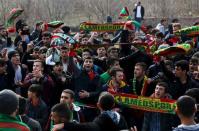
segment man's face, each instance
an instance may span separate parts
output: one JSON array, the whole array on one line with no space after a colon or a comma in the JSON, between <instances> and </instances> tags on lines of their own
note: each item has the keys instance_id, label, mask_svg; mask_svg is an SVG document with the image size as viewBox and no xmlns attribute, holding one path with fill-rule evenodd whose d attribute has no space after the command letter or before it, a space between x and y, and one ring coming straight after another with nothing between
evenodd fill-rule
<instances>
[{"instance_id":1,"label":"man's face","mask_svg":"<svg viewBox=\"0 0 199 131\"><path fill-rule=\"evenodd\" d=\"M119 54L118 55L118 50L111 50L108 55L110 55L108 57L114 58L118 58Z\"/></svg>"},{"instance_id":2,"label":"man's face","mask_svg":"<svg viewBox=\"0 0 199 131\"><path fill-rule=\"evenodd\" d=\"M86 52L82 52L82 59L85 60L85 58L90 57L91 57L91 56L90 52L84 51Z\"/></svg>"},{"instance_id":3,"label":"man's face","mask_svg":"<svg viewBox=\"0 0 199 131\"><path fill-rule=\"evenodd\" d=\"M173 30L174 32L180 30L181 28L181 26L179 25L173 25Z\"/></svg>"},{"instance_id":4,"label":"man's face","mask_svg":"<svg viewBox=\"0 0 199 131\"><path fill-rule=\"evenodd\" d=\"M141 66L135 66L134 72L134 76L135 78L139 78L145 75L145 71L143 70Z\"/></svg>"},{"instance_id":5,"label":"man's face","mask_svg":"<svg viewBox=\"0 0 199 131\"><path fill-rule=\"evenodd\" d=\"M175 66L175 76L179 78L180 77L185 75L183 74L187 73L180 68L182 67L179 67Z\"/></svg>"},{"instance_id":6,"label":"man's face","mask_svg":"<svg viewBox=\"0 0 199 131\"><path fill-rule=\"evenodd\" d=\"M105 39L109 39L110 38L108 33L107 32L103 34L103 38Z\"/></svg>"},{"instance_id":7,"label":"man's face","mask_svg":"<svg viewBox=\"0 0 199 131\"><path fill-rule=\"evenodd\" d=\"M98 56L102 57L106 56L106 51L104 47L101 47L97 49L97 52Z\"/></svg>"},{"instance_id":8,"label":"man's face","mask_svg":"<svg viewBox=\"0 0 199 131\"><path fill-rule=\"evenodd\" d=\"M5 36L7 35L7 33L6 29L1 29L0 31L0 35Z\"/></svg>"},{"instance_id":9,"label":"man's face","mask_svg":"<svg viewBox=\"0 0 199 131\"><path fill-rule=\"evenodd\" d=\"M67 93L63 92L62 92L60 100L60 103L65 103L72 104L74 100L72 98L71 100L71 95Z\"/></svg>"},{"instance_id":10,"label":"man's face","mask_svg":"<svg viewBox=\"0 0 199 131\"><path fill-rule=\"evenodd\" d=\"M116 67L120 68L120 66L119 61L115 61L113 65L110 67Z\"/></svg>"},{"instance_id":11,"label":"man's face","mask_svg":"<svg viewBox=\"0 0 199 131\"><path fill-rule=\"evenodd\" d=\"M41 62L34 62L33 67L33 71L43 71L43 68Z\"/></svg>"},{"instance_id":12,"label":"man's face","mask_svg":"<svg viewBox=\"0 0 199 131\"><path fill-rule=\"evenodd\" d=\"M31 100L36 97L36 94L30 91L28 91L28 99Z\"/></svg>"},{"instance_id":13,"label":"man's face","mask_svg":"<svg viewBox=\"0 0 199 131\"><path fill-rule=\"evenodd\" d=\"M167 25L167 21L165 19L165 22L164 20L162 24L165 26Z\"/></svg>"},{"instance_id":14,"label":"man's face","mask_svg":"<svg viewBox=\"0 0 199 131\"><path fill-rule=\"evenodd\" d=\"M35 59L39 59L39 51L33 51L33 56Z\"/></svg>"},{"instance_id":15,"label":"man's face","mask_svg":"<svg viewBox=\"0 0 199 131\"><path fill-rule=\"evenodd\" d=\"M57 64L59 65L55 65L53 68L53 71L57 74L61 75L63 71L63 66L61 64Z\"/></svg>"},{"instance_id":16,"label":"man's face","mask_svg":"<svg viewBox=\"0 0 199 131\"><path fill-rule=\"evenodd\" d=\"M131 42L133 41L135 37L135 33L133 32L132 31L128 37L128 41Z\"/></svg>"},{"instance_id":17,"label":"man's face","mask_svg":"<svg viewBox=\"0 0 199 131\"><path fill-rule=\"evenodd\" d=\"M37 27L36 25L36 30L39 31L43 30L42 29L40 25L38 25Z\"/></svg>"},{"instance_id":18,"label":"man's face","mask_svg":"<svg viewBox=\"0 0 199 131\"><path fill-rule=\"evenodd\" d=\"M64 58L68 58L68 51L70 50L66 49L61 49L61 57Z\"/></svg>"},{"instance_id":19,"label":"man's face","mask_svg":"<svg viewBox=\"0 0 199 131\"><path fill-rule=\"evenodd\" d=\"M11 59L11 62L15 65L19 65L20 63L20 58L19 54L15 54Z\"/></svg>"},{"instance_id":20,"label":"man's face","mask_svg":"<svg viewBox=\"0 0 199 131\"><path fill-rule=\"evenodd\" d=\"M39 60L44 61L45 61L46 57L46 53L44 52L39 52L39 57L38 55Z\"/></svg>"},{"instance_id":21,"label":"man's face","mask_svg":"<svg viewBox=\"0 0 199 131\"><path fill-rule=\"evenodd\" d=\"M45 45L50 45L51 39L49 36L44 36L43 35L42 40Z\"/></svg>"},{"instance_id":22,"label":"man's face","mask_svg":"<svg viewBox=\"0 0 199 131\"><path fill-rule=\"evenodd\" d=\"M89 38L86 37L82 38L81 43L82 44L86 45L88 43L88 39Z\"/></svg>"},{"instance_id":23,"label":"man's face","mask_svg":"<svg viewBox=\"0 0 199 131\"><path fill-rule=\"evenodd\" d=\"M157 85L156 84L155 93L155 98L163 98L165 94L165 87Z\"/></svg>"},{"instance_id":24,"label":"man's face","mask_svg":"<svg viewBox=\"0 0 199 131\"><path fill-rule=\"evenodd\" d=\"M189 65L189 70L192 74L194 71L197 71L198 65L197 63L190 62Z\"/></svg>"},{"instance_id":25,"label":"man's face","mask_svg":"<svg viewBox=\"0 0 199 131\"><path fill-rule=\"evenodd\" d=\"M58 124L62 123L61 119L57 113L55 112L51 112L51 120L55 123L53 124Z\"/></svg>"},{"instance_id":26,"label":"man's face","mask_svg":"<svg viewBox=\"0 0 199 131\"><path fill-rule=\"evenodd\" d=\"M91 59L85 59L83 64L83 68L87 71L90 71L92 69L93 65L93 60Z\"/></svg>"},{"instance_id":27,"label":"man's face","mask_svg":"<svg viewBox=\"0 0 199 131\"><path fill-rule=\"evenodd\" d=\"M115 79L118 84L120 84L122 81L124 77L124 73L121 71L117 71L116 74Z\"/></svg>"}]
</instances>

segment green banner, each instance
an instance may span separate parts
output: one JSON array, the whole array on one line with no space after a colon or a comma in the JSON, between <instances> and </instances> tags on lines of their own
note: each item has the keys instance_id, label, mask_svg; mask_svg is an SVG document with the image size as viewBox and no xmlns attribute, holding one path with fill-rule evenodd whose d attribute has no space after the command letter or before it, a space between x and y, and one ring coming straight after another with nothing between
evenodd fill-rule
<instances>
[{"instance_id":1,"label":"green banner","mask_svg":"<svg viewBox=\"0 0 199 131\"><path fill-rule=\"evenodd\" d=\"M159 99L147 97L133 95L129 94L119 93L115 93L109 92L114 95L115 101L119 104L132 108L141 110L155 112L166 113L175 114L175 110L176 106L175 100L167 99Z\"/></svg>"},{"instance_id":2,"label":"green banner","mask_svg":"<svg viewBox=\"0 0 199 131\"><path fill-rule=\"evenodd\" d=\"M111 32L123 29L124 25L124 23L119 23L105 24L88 23L84 23L80 24L80 30L90 31L103 32Z\"/></svg>"},{"instance_id":3,"label":"green banner","mask_svg":"<svg viewBox=\"0 0 199 131\"><path fill-rule=\"evenodd\" d=\"M173 33L176 35L181 35L191 37L199 36L199 26L193 26L185 28L179 30Z\"/></svg>"}]
</instances>

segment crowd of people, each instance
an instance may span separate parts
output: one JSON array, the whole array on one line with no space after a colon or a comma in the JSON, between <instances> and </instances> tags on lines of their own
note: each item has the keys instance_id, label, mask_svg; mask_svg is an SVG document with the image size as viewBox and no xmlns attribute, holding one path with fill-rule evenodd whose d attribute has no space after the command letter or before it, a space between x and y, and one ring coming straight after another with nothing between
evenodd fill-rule
<instances>
[{"instance_id":1,"label":"crowd of people","mask_svg":"<svg viewBox=\"0 0 199 131\"><path fill-rule=\"evenodd\" d=\"M199 37L176 36L174 32L182 28L179 19L174 19L170 24L166 19L162 19L155 28L148 24L144 30L137 28L129 28L129 22L126 22L123 29L113 32L103 32L81 31L77 32L73 35L69 26L62 25L53 30L45 30L40 22L36 23L34 30L30 33L30 25L24 20L18 20L16 23L16 36L11 36L3 25L0 26L0 126L0 130L7 130L12 129L24 131L54 131L59 130L74 131L78 130L93 131L123 130L140 131L199 131L199 117L197 111L197 103L199 103ZM171 99L176 100L176 114L171 114L146 111L130 108L115 102L114 97L111 93L123 93L140 96L162 99ZM153 56L153 51L182 43L187 43L191 45L191 51L184 53L177 52L173 55L159 56ZM144 10L139 2L134 11L136 12L135 17L140 23L143 20ZM57 33L69 36L77 43L71 43L66 39L55 36L56 32ZM193 24L199 26L199 21ZM147 49L145 45L141 43L147 43Z\"/></svg>"}]
</instances>

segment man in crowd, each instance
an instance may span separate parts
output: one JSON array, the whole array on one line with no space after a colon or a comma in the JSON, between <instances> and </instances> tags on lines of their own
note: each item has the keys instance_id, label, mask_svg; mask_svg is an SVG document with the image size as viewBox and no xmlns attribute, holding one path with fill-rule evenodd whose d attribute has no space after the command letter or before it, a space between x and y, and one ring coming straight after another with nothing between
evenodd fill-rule
<instances>
[{"instance_id":1,"label":"man in crowd","mask_svg":"<svg viewBox=\"0 0 199 131\"><path fill-rule=\"evenodd\" d=\"M19 105L18 116L21 121L22 122L26 123L29 127L31 130L32 131L42 131L42 129L39 122L27 116L26 114L27 100L24 98L23 97L19 97Z\"/></svg>"},{"instance_id":2,"label":"man in crowd","mask_svg":"<svg viewBox=\"0 0 199 131\"><path fill-rule=\"evenodd\" d=\"M176 112L179 117L181 121L181 125L180 125L173 130L174 131L189 131L187 130L194 131L198 131L199 129L199 124L196 124L195 120L194 122L194 116L197 110L197 108L196 103L194 99L188 96L182 96L178 98L177 103Z\"/></svg>"},{"instance_id":3,"label":"man in crowd","mask_svg":"<svg viewBox=\"0 0 199 131\"><path fill-rule=\"evenodd\" d=\"M100 80L102 85L106 84L111 78L110 73L110 69L113 67L120 67L119 60L118 58L108 58L106 62L108 67L110 68L107 70L107 71L100 75Z\"/></svg>"},{"instance_id":4,"label":"man in crowd","mask_svg":"<svg viewBox=\"0 0 199 131\"><path fill-rule=\"evenodd\" d=\"M13 44L12 43L11 37L8 36L8 33L6 29L3 25L0 25L0 51L4 48L9 47Z\"/></svg>"},{"instance_id":5,"label":"man in crowd","mask_svg":"<svg viewBox=\"0 0 199 131\"><path fill-rule=\"evenodd\" d=\"M31 84L39 84L43 87L42 96L43 99L48 106L52 105L51 101L52 97L53 89L54 84L51 77L47 74L44 74L44 64L43 62L39 60L35 60L33 64L33 69L32 73L27 74L27 75L24 81L24 88L28 89Z\"/></svg>"},{"instance_id":6,"label":"man in crowd","mask_svg":"<svg viewBox=\"0 0 199 131\"><path fill-rule=\"evenodd\" d=\"M108 91L115 93L130 93L130 91L128 90L130 90L128 85L124 82L124 76L123 69L122 69L118 67L112 67L110 70L110 74L111 78L110 81L108 81L104 86L103 84L103 88L102 86L103 90Z\"/></svg>"},{"instance_id":7,"label":"man in crowd","mask_svg":"<svg viewBox=\"0 0 199 131\"><path fill-rule=\"evenodd\" d=\"M199 87L197 82L191 78L188 74L189 69L189 65L188 61L184 60L179 60L181 61L177 61L175 65L175 69L174 73L175 73L174 75L173 72L172 72L168 70L162 65L162 68L164 73L167 77L169 80L170 87L169 88L169 94L171 94L174 100L175 99L176 99L183 95L184 95L184 94L188 89L195 88ZM163 64L162 62L161 64Z\"/></svg>"},{"instance_id":8,"label":"man in crowd","mask_svg":"<svg viewBox=\"0 0 199 131\"><path fill-rule=\"evenodd\" d=\"M5 89L5 90L0 91L0 103L1 101L0 108L0 130L3 131L13 130L26 131L30 131L29 127L25 124L24 123L19 121L16 117L19 106L19 100L17 96L13 91Z\"/></svg>"},{"instance_id":9,"label":"man in crowd","mask_svg":"<svg viewBox=\"0 0 199 131\"><path fill-rule=\"evenodd\" d=\"M42 100L41 96L42 92L42 88L41 86L37 84L34 84L30 86L28 90L28 99L26 112L27 116L36 120L39 122L43 130L44 128L44 127L46 123L48 114L48 110L47 106L43 100Z\"/></svg>"},{"instance_id":10,"label":"man in crowd","mask_svg":"<svg viewBox=\"0 0 199 131\"><path fill-rule=\"evenodd\" d=\"M76 67L76 70L78 70L76 74L74 74L74 78L72 81L72 90L74 90L75 94L75 99L79 102L86 104L90 104L94 105L96 103L98 96L100 92L100 79L99 75L95 72L94 73L93 66L93 59L90 57L88 57L84 59L83 66L82 70L79 70L78 67L77 68L75 64L74 67ZM92 121L92 120L96 114L96 110L91 108L87 108L85 107L82 111L85 117L86 121Z\"/></svg>"},{"instance_id":11,"label":"man in crowd","mask_svg":"<svg viewBox=\"0 0 199 131\"><path fill-rule=\"evenodd\" d=\"M148 95L152 94L153 90L149 88L148 79L146 75L146 64L142 62L138 63L136 63L134 70L134 77L131 84L132 86L132 88L133 94L145 96L150 96Z\"/></svg>"},{"instance_id":12,"label":"man in crowd","mask_svg":"<svg viewBox=\"0 0 199 131\"><path fill-rule=\"evenodd\" d=\"M100 94L99 99L97 105L101 113L100 115L96 117L94 121L90 123L77 124L69 122L65 122L64 124L56 125L54 126L54 130L63 129L65 129L69 131L83 130L84 131L115 131L124 130L128 129L125 119L118 113L112 110L115 104L114 98L111 94L107 92L104 92Z\"/></svg>"},{"instance_id":13,"label":"man in crowd","mask_svg":"<svg viewBox=\"0 0 199 131\"><path fill-rule=\"evenodd\" d=\"M140 23L141 23L144 17L145 11L144 7L142 6L140 1L139 1L133 11L134 13L134 17L135 21L139 22ZM136 30L139 31L139 29Z\"/></svg>"},{"instance_id":14,"label":"man in crowd","mask_svg":"<svg viewBox=\"0 0 199 131\"><path fill-rule=\"evenodd\" d=\"M72 90L68 89L66 89L62 91L60 99L60 103L63 103L68 104L69 107L72 112L73 116L73 121L79 123L84 121L83 114L81 112L81 108L79 106L75 105L74 100L75 94Z\"/></svg>"},{"instance_id":15,"label":"man in crowd","mask_svg":"<svg viewBox=\"0 0 199 131\"><path fill-rule=\"evenodd\" d=\"M9 89L13 86L12 85L8 78L8 75L6 71L7 67L6 62L4 59L0 58L0 80L1 86L0 87L0 91L4 89Z\"/></svg>"},{"instance_id":16,"label":"man in crowd","mask_svg":"<svg viewBox=\"0 0 199 131\"><path fill-rule=\"evenodd\" d=\"M168 131L172 130L172 124L171 126L172 120L172 116L168 114L164 113L152 112L145 112L144 117L143 125L142 127L142 131ZM161 99L168 98L166 99L170 98L171 100L171 98L168 93L167 91L168 89L168 85L164 82L161 82L157 83L154 93L150 96L153 98Z\"/></svg>"}]
</instances>

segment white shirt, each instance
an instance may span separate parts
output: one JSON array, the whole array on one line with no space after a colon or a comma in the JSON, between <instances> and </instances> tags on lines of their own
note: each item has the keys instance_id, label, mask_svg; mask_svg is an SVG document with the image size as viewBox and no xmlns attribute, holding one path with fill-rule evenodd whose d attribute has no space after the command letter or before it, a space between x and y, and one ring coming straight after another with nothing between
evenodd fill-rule
<instances>
[{"instance_id":1,"label":"white shirt","mask_svg":"<svg viewBox=\"0 0 199 131\"><path fill-rule=\"evenodd\" d=\"M66 74L68 68L68 64L67 63L63 63L63 70Z\"/></svg>"},{"instance_id":2,"label":"white shirt","mask_svg":"<svg viewBox=\"0 0 199 131\"><path fill-rule=\"evenodd\" d=\"M136 15L137 18L141 18L141 6L137 6L137 10Z\"/></svg>"},{"instance_id":3,"label":"white shirt","mask_svg":"<svg viewBox=\"0 0 199 131\"><path fill-rule=\"evenodd\" d=\"M156 29L157 29L164 34L165 34L165 29L164 24L163 26L160 22L156 27Z\"/></svg>"}]
</instances>

